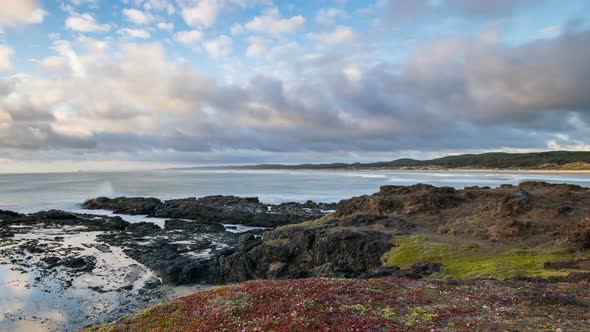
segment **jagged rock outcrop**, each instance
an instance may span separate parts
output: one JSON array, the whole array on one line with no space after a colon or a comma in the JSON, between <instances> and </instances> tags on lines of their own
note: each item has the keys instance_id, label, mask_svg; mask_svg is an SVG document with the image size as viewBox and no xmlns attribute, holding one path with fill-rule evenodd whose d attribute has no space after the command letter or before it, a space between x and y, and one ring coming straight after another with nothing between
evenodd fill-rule
<instances>
[{"instance_id":1,"label":"jagged rock outcrop","mask_svg":"<svg viewBox=\"0 0 590 332\"><path fill-rule=\"evenodd\" d=\"M442 234L457 235L503 242L511 245L534 246L551 243L561 247L586 248L590 245L590 221L589 216L590 190L572 185L557 185L534 182L526 182L518 186L507 185L494 189L487 187L472 187L461 190L443 187L439 188L427 185L402 186L383 186L378 193L339 201L333 219L325 218L319 221L284 227L264 234L264 241L259 245L251 248L229 251L219 254L211 262L210 282L235 282L260 278L333 277L407 276L420 277L439 271L442 267L431 262L415 265L409 271L382 267L381 256L391 248L391 239L398 235L437 230Z\"/></svg>"},{"instance_id":2,"label":"jagged rock outcrop","mask_svg":"<svg viewBox=\"0 0 590 332\"><path fill-rule=\"evenodd\" d=\"M534 245L550 242L569 243L576 248L585 247L587 232L584 220L590 213L590 189L568 184L553 184L529 181L516 185L503 185L498 188L480 187L468 187L463 190L419 184L411 186L383 186L376 194L357 197L339 202L334 215L339 218L357 214L364 214L384 216L398 216L423 227L437 229L442 234L458 235L462 234L477 238L501 241L521 241Z\"/></svg>"},{"instance_id":3,"label":"jagged rock outcrop","mask_svg":"<svg viewBox=\"0 0 590 332\"><path fill-rule=\"evenodd\" d=\"M83 208L95 210L100 209L113 211L113 213L118 214L141 215L148 215L153 213L158 207L162 205L162 201L156 198L150 198L134 197L130 198L124 197L113 198L101 197L100 197L86 201L82 204Z\"/></svg>"},{"instance_id":4,"label":"jagged rock outcrop","mask_svg":"<svg viewBox=\"0 0 590 332\"><path fill-rule=\"evenodd\" d=\"M424 184L418 184L411 186L382 186L379 192L369 196L367 195L344 200L338 203L335 215L339 217L355 214L362 214L381 215L385 214L400 215L406 215L420 213L434 214L441 210L458 206L464 200L453 187L436 187Z\"/></svg>"},{"instance_id":5,"label":"jagged rock outcrop","mask_svg":"<svg viewBox=\"0 0 590 332\"><path fill-rule=\"evenodd\" d=\"M209 222L229 224L239 224L260 227L273 227L300 222L321 217L334 208L336 204L315 203L310 201L303 203L284 203L277 205L262 204L256 197L242 197L217 195L198 198L189 198L168 200L163 202L154 198L112 198L101 197L83 202L82 207L88 209L100 209L111 210L115 213L124 214L138 214L161 218L188 219L204 222Z\"/></svg>"},{"instance_id":6,"label":"jagged rock outcrop","mask_svg":"<svg viewBox=\"0 0 590 332\"><path fill-rule=\"evenodd\" d=\"M48 211L42 211L29 214L23 214L7 211L1 211L0 214L1 219L0 226L8 226L13 224L30 225L43 224L49 226L85 226L90 230L113 231L119 231L124 230L130 225L120 217L94 216L95 215L78 214L57 210L50 210Z\"/></svg>"},{"instance_id":7,"label":"jagged rock outcrop","mask_svg":"<svg viewBox=\"0 0 590 332\"><path fill-rule=\"evenodd\" d=\"M222 252L209 262L211 271L209 282L219 283L234 282L263 278L279 279L309 277L357 277L371 274L371 270L382 268L381 256L391 248L391 238L394 234L399 235L408 234L415 228L412 223L396 218L361 215L356 215L340 220L328 221L320 225L302 226L288 226L264 233L264 240L260 245L254 246L238 245L238 250ZM239 241L255 241L252 235L244 235ZM404 275L410 275L407 270Z\"/></svg>"}]
</instances>

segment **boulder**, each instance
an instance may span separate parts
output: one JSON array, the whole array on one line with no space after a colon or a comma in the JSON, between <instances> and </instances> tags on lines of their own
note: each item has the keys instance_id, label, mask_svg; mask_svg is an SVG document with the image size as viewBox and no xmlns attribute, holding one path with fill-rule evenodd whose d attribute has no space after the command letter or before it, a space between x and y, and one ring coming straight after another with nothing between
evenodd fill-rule
<instances>
[{"instance_id":1,"label":"boulder","mask_svg":"<svg viewBox=\"0 0 590 332\"><path fill-rule=\"evenodd\" d=\"M171 220L166 220L164 228L166 230L189 230L196 233L208 233L225 232L225 228L222 224L211 222L203 221L185 220L173 219Z\"/></svg>"},{"instance_id":2,"label":"boulder","mask_svg":"<svg viewBox=\"0 0 590 332\"><path fill-rule=\"evenodd\" d=\"M96 265L96 258L93 256L81 256L79 257L67 258L56 264L61 265L70 268L78 272L89 272L93 270Z\"/></svg>"},{"instance_id":3,"label":"boulder","mask_svg":"<svg viewBox=\"0 0 590 332\"><path fill-rule=\"evenodd\" d=\"M147 215L153 213L162 203L159 199L153 198L146 198L136 197L132 198L120 197L115 198L101 197L100 197L86 201L82 204L82 208L95 210L97 209L110 210L117 214L142 215Z\"/></svg>"},{"instance_id":4,"label":"boulder","mask_svg":"<svg viewBox=\"0 0 590 332\"><path fill-rule=\"evenodd\" d=\"M261 243L262 243L262 240L256 237L255 235L251 234L242 234L238 239L238 247L237 245L238 250L242 251L243 252L247 252Z\"/></svg>"}]
</instances>

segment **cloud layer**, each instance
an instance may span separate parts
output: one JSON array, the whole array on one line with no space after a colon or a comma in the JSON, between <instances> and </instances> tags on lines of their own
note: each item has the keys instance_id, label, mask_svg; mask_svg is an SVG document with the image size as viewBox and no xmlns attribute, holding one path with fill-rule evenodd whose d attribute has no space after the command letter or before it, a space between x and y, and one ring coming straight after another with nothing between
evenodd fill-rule
<instances>
[{"instance_id":1,"label":"cloud layer","mask_svg":"<svg viewBox=\"0 0 590 332\"><path fill-rule=\"evenodd\" d=\"M574 22L546 34L541 28L541 37L511 43L491 22L509 17L531 4L527 0L483 2L457 0L423 1L380 0L353 12L335 8L323 8L310 18L261 0L191 0L172 2L157 0L128 1L120 11L121 22L114 23L89 10L98 3L72 2L65 6L63 26L71 38L56 34L51 37L50 54L34 60L34 74L14 73L0 77L0 152L13 159L28 158L33 154L45 158L83 159L117 155L140 160L256 162L257 158L302 159L366 154L380 157L416 151L432 154L449 151L556 149L587 149L590 124L590 30ZM451 33L429 34L427 38L396 40L401 47L386 47L383 31L406 28L412 19L421 19L442 11L462 16L464 25L485 20L486 26L475 33ZM34 1L27 1L6 7L12 14L9 19L0 14L0 28L41 22L47 13ZM19 50L0 43L0 73L13 71ZM221 19L261 5L261 11L227 25L226 31L215 27ZM353 25L354 15L372 15L366 26ZM210 66L219 65L222 75Z\"/></svg>"},{"instance_id":2,"label":"cloud layer","mask_svg":"<svg viewBox=\"0 0 590 332\"><path fill-rule=\"evenodd\" d=\"M94 149L103 151L166 150L201 152L222 149L244 149L287 152L314 151L318 152L367 150L386 151L421 149L453 149L545 146L549 138L568 141L558 133L569 132L573 138L587 129L590 98L586 89L590 75L590 31L580 31L554 39L538 41L515 47L503 46L488 36L463 39L438 39L426 44L399 69L383 64L359 67L353 57L305 59L299 64L302 76L295 82L264 75L253 76L245 85L224 84L199 72L182 61L168 61L164 47L158 43L117 45L115 51L92 39L79 39L74 47L67 41L55 41L56 56L45 59L42 64L52 77L47 79L23 76L3 81L0 90L1 147L28 149ZM222 55L224 46L211 46L210 52Z\"/></svg>"}]
</instances>

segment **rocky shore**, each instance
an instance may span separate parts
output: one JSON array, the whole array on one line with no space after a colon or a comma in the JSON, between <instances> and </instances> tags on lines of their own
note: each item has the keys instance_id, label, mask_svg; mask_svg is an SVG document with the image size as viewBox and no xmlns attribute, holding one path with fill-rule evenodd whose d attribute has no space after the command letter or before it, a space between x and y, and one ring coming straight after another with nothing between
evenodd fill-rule
<instances>
[{"instance_id":1,"label":"rocky shore","mask_svg":"<svg viewBox=\"0 0 590 332\"><path fill-rule=\"evenodd\" d=\"M254 198L215 196L164 201L154 198L96 198L83 203L84 209L107 210L120 214L141 215L167 219L163 228L149 222L130 223L119 217L49 211L28 214L0 211L0 263L18 267L24 271L31 269L42 271L40 278L47 276L61 280L64 287L70 287L76 276L108 274L108 265L103 260L104 255L115 252L136 263L118 267L120 279L87 286L97 293L118 292L132 297L138 294L146 297L137 307L161 296L160 285L226 284L257 279L336 278L387 278L434 279L457 283L472 279L525 280L530 283L567 283L569 292L558 296L572 296L574 306L587 306L587 295L573 291L590 283L590 189L572 185L555 185L539 182L525 182L517 186L505 185L498 188L470 187L460 190L426 185L402 186L384 186L375 194L351 198L334 204L308 202L267 205ZM63 241L74 234L87 234L86 240L66 247ZM30 236L51 230L60 230L59 236ZM242 228L240 232L227 224L255 226L260 228ZM102 317L104 321L126 313L122 311Z\"/></svg>"},{"instance_id":2,"label":"rocky shore","mask_svg":"<svg viewBox=\"0 0 590 332\"><path fill-rule=\"evenodd\" d=\"M329 211L335 209L335 204L317 203L310 201L303 203L284 203L277 205L262 204L257 197L248 197L244 198L232 196L208 196L200 198L189 198L164 201L154 198L128 198L124 197L114 198L101 197L89 200L82 204L83 209L93 209L110 210L117 214L144 215L151 217L197 220L203 222L212 222L228 224L238 224L259 227L275 227L288 224L296 223L321 217Z\"/></svg>"},{"instance_id":3,"label":"rocky shore","mask_svg":"<svg viewBox=\"0 0 590 332\"><path fill-rule=\"evenodd\" d=\"M37 289L52 295L38 295L39 306L49 306L47 297L59 307L69 297L79 297L79 301L96 300L87 308L61 310L57 313L38 313L39 309L20 308L16 313L6 313L0 329L13 330L21 322L31 322L55 331L70 330L83 327L82 322L97 323L131 313L169 296L164 290L179 285L193 285L198 281L213 280L204 275L203 265L221 252L233 248L245 249L259 243L260 234L271 227L323 216L334 208L335 204L297 203L286 203L278 205L264 205L255 198L243 198L228 196L212 196L198 199L191 198L164 202L148 198L100 198L84 202L83 207L115 210L122 216L110 216L53 210L26 214L0 210L0 275L11 283L5 293L9 297L12 288ZM151 222L128 222L122 218L132 214L167 218L161 227Z\"/></svg>"}]
</instances>

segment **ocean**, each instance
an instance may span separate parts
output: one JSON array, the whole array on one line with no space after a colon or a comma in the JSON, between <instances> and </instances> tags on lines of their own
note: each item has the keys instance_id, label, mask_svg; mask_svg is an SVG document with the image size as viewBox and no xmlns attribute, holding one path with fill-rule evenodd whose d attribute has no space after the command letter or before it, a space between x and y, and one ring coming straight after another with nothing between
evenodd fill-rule
<instances>
[{"instance_id":1,"label":"ocean","mask_svg":"<svg viewBox=\"0 0 590 332\"><path fill-rule=\"evenodd\" d=\"M60 209L70 211L78 211L80 203L88 199L100 196L116 197L125 196L155 197L165 199L218 195L257 196L264 203L279 203L289 201L301 202L309 199L320 202L336 202L342 199L358 195L375 193L383 185L408 185L420 183L461 188L474 185L495 187L504 184L517 184L523 181L535 180L556 183L570 183L590 188L590 174L540 173L471 172L451 171L431 171L425 172L415 171L364 171L360 172L338 171L278 171L216 170L154 170L155 171L54 173L42 174L0 174L0 209L22 212L31 212L50 209Z\"/></svg>"}]
</instances>

